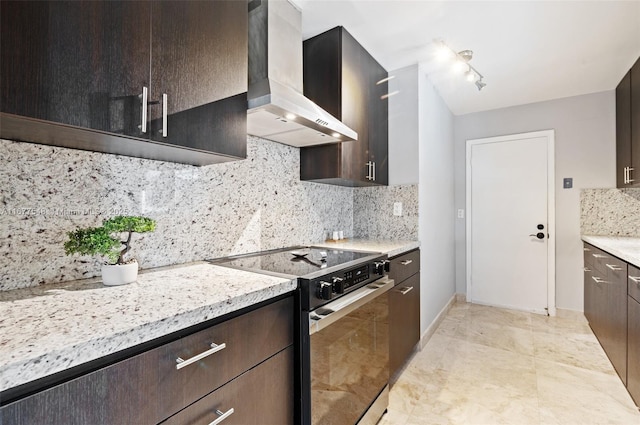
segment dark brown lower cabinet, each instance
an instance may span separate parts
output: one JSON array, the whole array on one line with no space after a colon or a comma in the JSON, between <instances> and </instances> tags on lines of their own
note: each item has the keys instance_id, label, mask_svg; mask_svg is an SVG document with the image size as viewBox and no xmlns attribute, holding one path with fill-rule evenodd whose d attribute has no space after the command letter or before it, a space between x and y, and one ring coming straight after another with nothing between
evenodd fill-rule
<instances>
[{"instance_id":1,"label":"dark brown lower cabinet","mask_svg":"<svg viewBox=\"0 0 640 425\"><path fill-rule=\"evenodd\" d=\"M584 248L584 312L590 326L614 367L636 404L640 407L640 269L617 258L607 252L585 243Z\"/></svg>"},{"instance_id":2,"label":"dark brown lower cabinet","mask_svg":"<svg viewBox=\"0 0 640 425\"><path fill-rule=\"evenodd\" d=\"M629 265L628 298L628 316L627 329L628 343L627 347L628 351L627 364L627 389L637 405L640 406L640 270L636 267Z\"/></svg>"},{"instance_id":3,"label":"dark brown lower cabinet","mask_svg":"<svg viewBox=\"0 0 640 425\"><path fill-rule=\"evenodd\" d=\"M223 421L224 425L293 425L294 419L293 393L294 389L293 364L293 347L289 347L257 366L239 376L219 389L210 394L173 416L163 423L167 425L205 425L210 424L221 416L228 415Z\"/></svg>"},{"instance_id":4,"label":"dark brown lower cabinet","mask_svg":"<svg viewBox=\"0 0 640 425\"><path fill-rule=\"evenodd\" d=\"M604 251L585 243L584 306L584 312L594 333L610 360L622 381L626 383L627 373L627 263Z\"/></svg>"},{"instance_id":5,"label":"dark brown lower cabinet","mask_svg":"<svg viewBox=\"0 0 640 425\"><path fill-rule=\"evenodd\" d=\"M123 424L157 424L176 414L180 414L168 423L212 423L217 411L226 412L232 407L236 411L223 422L229 424L292 424L294 412L293 297L287 297L150 349L134 356L6 405L0 408L0 424L22 425L55 424L76 425ZM184 367L176 368L184 362Z\"/></svg>"},{"instance_id":6,"label":"dark brown lower cabinet","mask_svg":"<svg viewBox=\"0 0 640 425\"><path fill-rule=\"evenodd\" d=\"M420 250L415 250L391 259L390 272L390 277L395 280L395 286L389 293L389 317L390 331L389 342L390 370L389 376L393 378L396 373L401 369L411 355L420 338Z\"/></svg>"}]
</instances>

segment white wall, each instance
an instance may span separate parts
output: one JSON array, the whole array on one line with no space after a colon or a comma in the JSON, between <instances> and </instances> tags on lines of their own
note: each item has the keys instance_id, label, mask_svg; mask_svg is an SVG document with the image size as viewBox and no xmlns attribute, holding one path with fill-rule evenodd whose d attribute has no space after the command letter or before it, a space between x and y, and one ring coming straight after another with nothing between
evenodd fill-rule
<instances>
[{"instance_id":1,"label":"white wall","mask_svg":"<svg viewBox=\"0 0 640 425\"><path fill-rule=\"evenodd\" d=\"M583 311L583 299L582 247L580 237L580 188L615 187L615 92L603 92L458 116L454 120L455 154L455 208L465 208L465 152L466 140L549 129L555 129L556 247L556 306L560 308ZM465 220L458 219L455 226L456 256L456 293L466 293ZM573 177L573 189L562 189L564 177Z\"/></svg>"},{"instance_id":2,"label":"white wall","mask_svg":"<svg viewBox=\"0 0 640 425\"><path fill-rule=\"evenodd\" d=\"M389 185L412 184L417 184L419 179L418 166L418 92L417 88L418 76L418 66L416 65L389 72L389 76L393 78L389 82L389 93L398 92L389 98Z\"/></svg>"},{"instance_id":3,"label":"white wall","mask_svg":"<svg viewBox=\"0 0 640 425\"><path fill-rule=\"evenodd\" d=\"M390 98L389 111L389 144L390 184L418 182L418 234L421 246L421 333L425 332L455 293L454 200L454 167L453 116L418 64L390 72L395 78L390 81L390 92L398 90L398 94Z\"/></svg>"},{"instance_id":4,"label":"white wall","mask_svg":"<svg viewBox=\"0 0 640 425\"><path fill-rule=\"evenodd\" d=\"M454 156L453 129L454 117L440 96L436 91L424 72L418 71L419 104L419 235L421 243L421 332L424 332L455 293L455 257L454 234L455 223L454 182Z\"/></svg>"}]
</instances>

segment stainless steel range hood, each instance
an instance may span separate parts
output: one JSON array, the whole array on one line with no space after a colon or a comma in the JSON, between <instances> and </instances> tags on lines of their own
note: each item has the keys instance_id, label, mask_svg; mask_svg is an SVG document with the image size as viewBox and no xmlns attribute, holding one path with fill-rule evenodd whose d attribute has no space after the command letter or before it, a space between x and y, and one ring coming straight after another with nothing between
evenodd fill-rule
<instances>
[{"instance_id":1,"label":"stainless steel range hood","mask_svg":"<svg viewBox=\"0 0 640 425\"><path fill-rule=\"evenodd\" d=\"M248 133L285 144L299 147L351 141L357 140L357 133L307 98L303 94L301 12L286 0L252 0L249 4L249 78L248 101Z\"/></svg>"}]
</instances>

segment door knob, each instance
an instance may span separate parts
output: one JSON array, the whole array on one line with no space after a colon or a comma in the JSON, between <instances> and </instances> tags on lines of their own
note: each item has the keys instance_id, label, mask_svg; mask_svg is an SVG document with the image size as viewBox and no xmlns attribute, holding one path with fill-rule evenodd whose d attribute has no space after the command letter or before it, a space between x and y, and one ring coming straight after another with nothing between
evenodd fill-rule
<instances>
[{"instance_id":1,"label":"door knob","mask_svg":"<svg viewBox=\"0 0 640 425\"><path fill-rule=\"evenodd\" d=\"M545 233L539 232L536 234L531 234L528 236L534 236L538 238L539 239L544 239L545 235L543 234Z\"/></svg>"}]
</instances>

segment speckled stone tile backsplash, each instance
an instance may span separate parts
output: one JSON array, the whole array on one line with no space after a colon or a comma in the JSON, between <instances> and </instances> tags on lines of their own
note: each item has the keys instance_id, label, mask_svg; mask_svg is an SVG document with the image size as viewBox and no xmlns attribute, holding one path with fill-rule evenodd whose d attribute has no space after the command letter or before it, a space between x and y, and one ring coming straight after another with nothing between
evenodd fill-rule
<instances>
[{"instance_id":1,"label":"speckled stone tile backsplash","mask_svg":"<svg viewBox=\"0 0 640 425\"><path fill-rule=\"evenodd\" d=\"M362 188L355 189L354 196L354 237L385 239L418 240L418 185L398 185L396 186L386 186ZM393 209L395 202L402 202L402 216L394 216Z\"/></svg>"},{"instance_id":2,"label":"speckled stone tile backsplash","mask_svg":"<svg viewBox=\"0 0 640 425\"><path fill-rule=\"evenodd\" d=\"M587 235L620 236L640 237L640 189L582 189L581 194L581 233Z\"/></svg>"},{"instance_id":3,"label":"speckled stone tile backsplash","mask_svg":"<svg viewBox=\"0 0 640 425\"><path fill-rule=\"evenodd\" d=\"M157 220L157 230L152 233L134 235L133 252L143 269L320 241L330 229L343 229L346 235L353 234L353 189L299 181L299 149L249 136L247 160L200 167L17 142L0 140L0 291L100 275L100 260L87 256L65 256L63 248L66 233L78 227L99 225L104 218L120 214L146 215Z\"/></svg>"}]
</instances>

